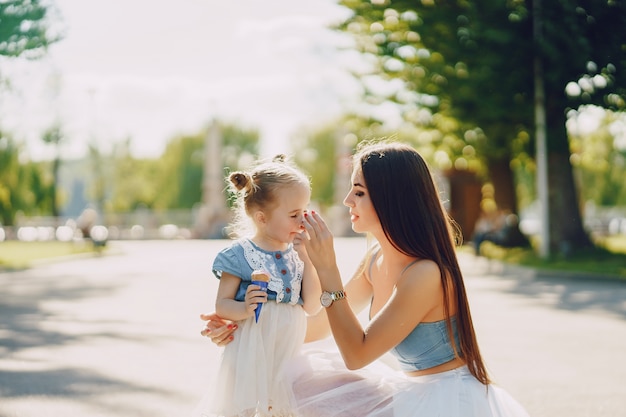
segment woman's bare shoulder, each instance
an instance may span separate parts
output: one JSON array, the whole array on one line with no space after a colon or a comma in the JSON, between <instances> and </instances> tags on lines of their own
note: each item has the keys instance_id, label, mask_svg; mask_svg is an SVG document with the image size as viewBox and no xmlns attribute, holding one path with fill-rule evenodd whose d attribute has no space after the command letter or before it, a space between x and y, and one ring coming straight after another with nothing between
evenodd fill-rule
<instances>
[{"instance_id":1,"label":"woman's bare shoulder","mask_svg":"<svg viewBox=\"0 0 626 417\"><path fill-rule=\"evenodd\" d=\"M434 290L441 288L441 272L439 267L436 262L426 259L420 259L411 264L403 271L402 275L398 281L398 286L413 288L422 288L420 289L430 288Z\"/></svg>"}]
</instances>

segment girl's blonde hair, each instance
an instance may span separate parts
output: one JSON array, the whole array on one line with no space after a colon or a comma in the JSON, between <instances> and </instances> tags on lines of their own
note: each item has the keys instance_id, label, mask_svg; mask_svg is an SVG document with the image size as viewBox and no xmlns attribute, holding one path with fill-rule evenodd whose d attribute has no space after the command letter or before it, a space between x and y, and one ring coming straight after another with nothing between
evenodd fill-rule
<instances>
[{"instance_id":1,"label":"girl's blonde hair","mask_svg":"<svg viewBox=\"0 0 626 417\"><path fill-rule=\"evenodd\" d=\"M269 211L278 204L275 191L280 188L296 184L302 184L310 189L310 181L308 177L291 163L284 154L278 154L270 160L261 160L249 171L237 171L230 174L226 179L235 198L233 209L234 213L234 219L226 229L230 237L240 237L253 234L255 230L251 217L256 210Z\"/></svg>"}]
</instances>

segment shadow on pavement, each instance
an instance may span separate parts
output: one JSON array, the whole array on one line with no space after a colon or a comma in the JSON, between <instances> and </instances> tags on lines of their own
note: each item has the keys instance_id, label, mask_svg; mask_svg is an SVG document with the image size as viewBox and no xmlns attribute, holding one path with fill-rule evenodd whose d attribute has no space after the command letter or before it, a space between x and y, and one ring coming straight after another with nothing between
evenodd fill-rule
<instances>
[{"instance_id":1,"label":"shadow on pavement","mask_svg":"<svg viewBox=\"0 0 626 417\"><path fill-rule=\"evenodd\" d=\"M4 296L0 304L0 352L5 351L13 352L17 350L31 347L54 346L71 343L87 337L93 337L95 334L72 334L47 328L43 323L61 323L68 320L44 305L56 301L64 302L97 296L100 297L115 293L117 286L110 284L104 284L96 286L85 285L80 279L69 276L51 276L44 279L30 280L25 273L15 273L5 274L0 282L0 290Z\"/></svg>"},{"instance_id":2,"label":"shadow on pavement","mask_svg":"<svg viewBox=\"0 0 626 417\"><path fill-rule=\"evenodd\" d=\"M69 274L49 274L32 278L28 271L17 271L0 275L0 382L0 398L30 402L36 398L50 400L71 399L115 415L145 415L145 408L141 409L127 401L111 400L127 398L131 396L162 397L174 397L178 394L169 390L130 381L120 377L109 376L87 368L67 366L46 360L46 351L51 351L51 358L60 348L87 345L95 340L136 341L150 346L159 339L145 333L121 332L115 330L126 322L107 315L92 314L83 319L66 313L56 303L71 303L113 297L124 286L121 280L86 281L83 277ZM102 364L113 363L118 358L102 355ZM97 347L93 353L84 353L94 357L103 353ZM112 311L116 310L116 305L110 305ZM34 351L38 352L32 357Z\"/></svg>"},{"instance_id":3,"label":"shadow on pavement","mask_svg":"<svg viewBox=\"0 0 626 417\"><path fill-rule=\"evenodd\" d=\"M611 280L604 277L595 277L591 275L571 274L565 272L537 270L530 268L508 265L503 265L498 262L483 260L483 262L489 263L487 274L497 278L515 281L508 291L509 292L545 302L555 308L571 311L585 311L594 310L612 314L626 320L626 282Z\"/></svg>"}]
</instances>

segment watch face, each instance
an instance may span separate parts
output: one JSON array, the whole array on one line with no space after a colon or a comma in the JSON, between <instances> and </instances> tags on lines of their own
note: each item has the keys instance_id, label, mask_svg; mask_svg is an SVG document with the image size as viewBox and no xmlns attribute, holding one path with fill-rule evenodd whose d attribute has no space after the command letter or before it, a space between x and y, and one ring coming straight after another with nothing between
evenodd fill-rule
<instances>
[{"instance_id":1,"label":"watch face","mask_svg":"<svg viewBox=\"0 0 626 417\"><path fill-rule=\"evenodd\" d=\"M331 294L327 292L323 292L321 295L320 300L322 306L324 307L328 307L332 304L333 300L332 296Z\"/></svg>"}]
</instances>

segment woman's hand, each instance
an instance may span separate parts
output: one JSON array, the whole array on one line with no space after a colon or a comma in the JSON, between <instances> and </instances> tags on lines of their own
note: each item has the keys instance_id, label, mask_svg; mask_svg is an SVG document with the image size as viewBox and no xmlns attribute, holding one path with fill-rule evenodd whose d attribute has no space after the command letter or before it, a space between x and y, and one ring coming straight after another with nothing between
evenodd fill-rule
<instances>
[{"instance_id":1,"label":"woman's hand","mask_svg":"<svg viewBox=\"0 0 626 417\"><path fill-rule=\"evenodd\" d=\"M303 225L304 225L306 235L302 239L305 245L308 256L320 275L322 270L330 268L336 268L336 258L334 249L333 236L321 216L314 211L305 214Z\"/></svg>"},{"instance_id":2,"label":"woman's hand","mask_svg":"<svg viewBox=\"0 0 626 417\"><path fill-rule=\"evenodd\" d=\"M224 346L231 342L234 337L233 333L238 328L237 324L231 322L223 319L215 313L208 314L201 314L200 316L201 320L206 321L205 327L200 331L201 335L210 338L212 342L219 346Z\"/></svg>"},{"instance_id":3,"label":"woman's hand","mask_svg":"<svg viewBox=\"0 0 626 417\"><path fill-rule=\"evenodd\" d=\"M310 259L306 250L305 242L308 238L305 231L304 231L295 236L293 242L293 246L299 257L304 263L310 262Z\"/></svg>"}]
</instances>

